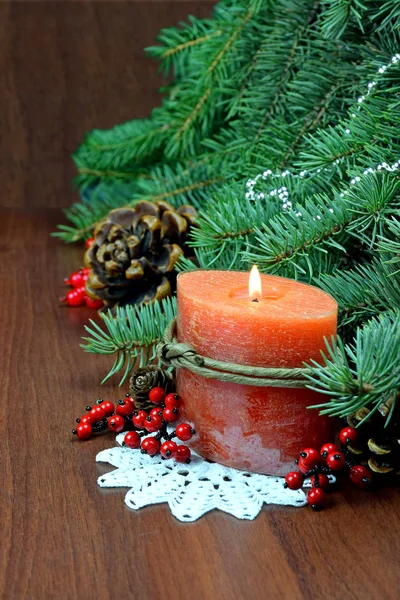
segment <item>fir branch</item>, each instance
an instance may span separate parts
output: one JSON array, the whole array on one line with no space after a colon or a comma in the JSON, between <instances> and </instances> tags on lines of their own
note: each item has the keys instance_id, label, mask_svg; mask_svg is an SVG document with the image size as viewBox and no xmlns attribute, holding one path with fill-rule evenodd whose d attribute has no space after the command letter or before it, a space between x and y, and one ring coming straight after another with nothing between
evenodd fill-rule
<instances>
[{"instance_id":1,"label":"fir branch","mask_svg":"<svg viewBox=\"0 0 400 600\"><path fill-rule=\"evenodd\" d=\"M354 331L354 327L381 313L396 308L400 310L400 280L399 273L389 264L375 258L370 264L358 265L354 270L338 272L331 275L322 274L315 279L315 283L330 294L337 300L339 307L339 326L341 331Z\"/></svg>"},{"instance_id":2,"label":"fir branch","mask_svg":"<svg viewBox=\"0 0 400 600\"><path fill-rule=\"evenodd\" d=\"M400 102L398 98L400 91L400 68L398 62L394 62L388 68L381 65L381 72L375 76L374 81L365 96L359 96L358 102L349 109L347 120L340 122L337 127L330 127L320 130L316 135L307 135L305 148L300 152L298 163L304 168L309 169L327 168L339 163L346 169L354 169L355 162L364 165L382 160L382 155L385 151L385 159L390 162L397 160L400 150L397 133L400 123Z\"/></svg>"},{"instance_id":3,"label":"fir branch","mask_svg":"<svg viewBox=\"0 0 400 600\"><path fill-rule=\"evenodd\" d=\"M330 401L310 407L319 409L321 414L342 417L350 416L363 407L369 407L371 411L366 418L370 417L372 413L378 409L381 404L391 398L395 398L400 387L400 354L398 350L400 343L400 310L389 313L385 313L372 320L362 328L358 329L354 343L345 345L340 339L327 344L327 355L322 354L323 364L312 361L311 366L312 372L308 377L311 383L308 388L330 396ZM386 424L391 418L389 413Z\"/></svg>"},{"instance_id":4,"label":"fir branch","mask_svg":"<svg viewBox=\"0 0 400 600\"><path fill-rule=\"evenodd\" d=\"M280 98L282 90L288 81L298 46L303 35L306 30L308 24L314 17L318 8L319 2L315 2L311 12L309 18L298 25L293 37L293 41L289 53L281 71L280 77L277 83L274 94L262 119L257 131L254 142L255 144L258 140L271 117Z\"/></svg>"},{"instance_id":5,"label":"fir branch","mask_svg":"<svg viewBox=\"0 0 400 600\"><path fill-rule=\"evenodd\" d=\"M160 59L164 60L179 52L181 52L198 44L202 44L210 39L211 37L221 35L223 30L216 30L204 35L179 44L172 48L168 48L167 50L163 50Z\"/></svg>"},{"instance_id":6,"label":"fir branch","mask_svg":"<svg viewBox=\"0 0 400 600\"><path fill-rule=\"evenodd\" d=\"M193 52L201 53L210 42L214 42L213 38L225 35L229 29L233 17L245 7L245 2L238 1L235 6L226 6L222 1L214 7L212 19L200 19L193 16L188 16L188 23L180 23L180 28L170 27L161 31L157 39L161 45L146 48L146 52L161 63L161 67L166 74L172 69L177 77L182 77L188 74L188 70L190 66L190 59Z\"/></svg>"},{"instance_id":7,"label":"fir branch","mask_svg":"<svg viewBox=\"0 0 400 600\"><path fill-rule=\"evenodd\" d=\"M283 159L279 165L279 169L282 169L286 167L289 161L292 156L307 132L309 132L316 128L326 112L330 102L339 88L341 83L335 82L327 92L325 96L322 100L321 105L316 108L314 117L307 116L302 127L297 136L293 141L287 151Z\"/></svg>"},{"instance_id":8,"label":"fir branch","mask_svg":"<svg viewBox=\"0 0 400 600\"><path fill-rule=\"evenodd\" d=\"M390 35L400 30L400 6L398 0L387 0L384 2L379 2L376 10L373 16L374 20L378 25L378 30L382 31L388 29Z\"/></svg>"},{"instance_id":9,"label":"fir branch","mask_svg":"<svg viewBox=\"0 0 400 600\"><path fill-rule=\"evenodd\" d=\"M64 210L65 215L72 225L66 225L62 224L58 226L58 230L50 235L57 237L68 243L72 243L89 237L92 233L97 223L105 217L109 211L127 203L132 196L136 182L127 183L122 181L112 183L112 185L105 183L98 185L94 184L93 188L86 186L81 190L81 201L74 204L68 209Z\"/></svg>"},{"instance_id":10,"label":"fir branch","mask_svg":"<svg viewBox=\"0 0 400 600\"><path fill-rule=\"evenodd\" d=\"M254 9L250 8L245 16L239 24L232 33L211 64L208 69L208 73L211 74L215 72L220 63L226 54L231 48L235 41L238 37L247 23L254 15Z\"/></svg>"},{"instance_id":11,"label":"fir branch","mask_svg":"<svg viewBox=\"0 0 400 600\"><path fill-rule=\"evenodd\" d=\"M141 182L138 193L126 206L131 206L135 204L140 200L146 200L151 202L155 202L165 200L176 206L189 202L198 207L200 203L198 199L208 196L209 191L214 186L222 182L224 178L218 177L209 178L206 172L203 178L194 178L193 182L188 181L186 185L179 186L179 176L176 181L172 177L168 183L162 184L164 177L160 177L158 171L158 176L151 180ZM177 182L179 187L174 187Z\"/></svg>"},{"instance_id":12,"label":"fir branch","mask_svg":"<svg viewBox=\"0 0 400 600\"><path fill-rule=\"evenodd\" d=\"M255 237L245 254L246 259L256 263L268 272L281 273L283 269L286 275L308 279L321 267L321 253L332 253L339 252L338 260L346 254L346 235L353 235L363 240L369 247L373 246L378 232L382 233L386 215L399 207L400 198L398 196L399 182L387 174L366 175L341 193L336 193L332 200L324 193L306 201L299 212L291 211L285 215L279 215L271 219L269 223L255 229Z\"/></svg>"},{"instance_id":13,"label":"fir branch","mask_svg":"<svg viewBox=\"0 0 400 600\"><path fill-rule=\"evenodd\" d=\"M198 116L204 104L208 99L211 92L211 88L207 88L204 93L195 106L184 122L174 135L178 138L185 133L185 132L193 122Z\"/></svg>"},{"instance_id":14,"label":"fir branch","mask_svg":"<svg viewBox=\"0 0 400 600\"><path fill-rule=\"evenodd\" d=\"M218 252L226 251L227 245L239 243L242 248L254 232L254 224L268 221L278 210L278 206L271 202L254 202L246 197L244 187L240 184L231 184L223 193L217 192L210 203L200 212L197 221L198 226L193 231L189 243L193 247L211 250L218 248Z\"/></svg>"},{"instance_id":15,"label":"fir branch","mask_svg":"<svg viewBox=\"0 0 400 600\"><path fill-rule=\"evenodd\" d=\"M226 245L224 249L216 254L207 249L201 248L194 248L195 260L190 260L183 256L175 267L179 272L196 270L200 268L210 270L214 269L223 270L243 270L247 271L250 269L251 265L243 259L243 257L240 252L241 246L237 244Z\"/></svg>"},{"instance_id":16,"label":"fir branch","mask_svg":"<svg viewBox=\"0 0 400 600\"><path fill-rule=\"evenodd\" d=\"M381 235L377 247L377 252L378 252L384 255L383 259L386 264L394 265L395 271L388 276L394 277L400 274L400 220L394 217L386 222L387 236ZM398 210L397 212L398 216L400 214Z\"/></svg>"},{"instance_id":17,"label":"fir branch","mask_svg":"<svg viewBox=\"0 0 400 600\"><path fill-rule=\"evenodd\" d=\"M184 151L192 155L198 148L198 133L202 137L206 137L211 131L211 115L216 122L221 109L221 98L227 91L226 83L232 75L233 70L232 65L238 61L244 62L245 58L238 48L236 52L236 57L232 57L232 63L227 63L227 58L233 50L235 44L240 38L247 24L254 16L257 8L250 3L249 9L239 18L234 14L231 30L226 40L222 35L221 43L225 42L217 50L215 54L210 53L208 66L205 65L204 56L201 60L201 64L196 65L195 59L191 64L195 77L190 77L183 83L179 92L174 100L174 105L168 103L176 125L173 133L165 148L165 154L167 158L173 158ZM199 67L203 73L199 80L197 73ZM195 124L199 122L199 132L195 128Z\"/></svg>"},{"instance_id":18,"label":"fir branch","mask_svg":"<svg viewBox=\"0 0 400 600\"><path fill-rule=\"evenodd\" d=\"M95 321L90 320L91 326L84 326L89 336L83 338L86 343L81 345L84 351L96 354L115 355L114 364L104 379L102 384L119 371L124 370L120 385L124 383L132 369L136 366L143 367L154 361L156 357L155 348L157 344L161 339L167 325L176 314L176 299L169 297L160 302L156 301L152 304L145 304L138 307L134 306L117 307L115 317L110 311L102 316L106 330L102 329Z\"/></svg>"},{"instance_id":19,"label":"fir branch","mask_svg":"<svg viewBox=\"0 0 400 600\"><path fill-rule=\"evenodd\" d=\"M279 215L273 218L261 228L256 227L254 241L250 243L244 255L247 260L257 264L264 270L271 273L283 273L296 278L300 277L306 279L312 278L314 273L320 271L319 265L322 258L321 253L327 254L329 248L332 258L335 250L345 255L345 249L343 245L343 233L349 222L349 217L343 202L335 202L322 196L305 202L300 215L292 211L284 215Z\"/></svg>"},{"instance_id":20,"label":"fir branch","mask_svg":"<svg viewBox=\"0 0 400 600\"><path fill-rule=\"evenodd\" d=\"M323 13L322 30L327 37L332 38L340 38L348 26L351 22L356 23L362 32L364 32L363 17L366 10L366 5L359 0L323 0L323 5L325 9Z\"/></svg>"},{"instance_id":21,"label":"fir branch","mask_svg":"<svg viewBox=\"0 0 400 600\"><path fill-rule=\"evenodd\" d=\"M99 183L95 178L93 188L85 186L81 191L82 199L64 212L72 225L58 225L59 231L52 234L68 243L79 241L92 233L98 223L114 208L131 207L141 200L145 200L153 202L165 200L176 206L190 202L197 207L208 197L213 188L222 182L222 178L209 176L215 172L214 165L209 165L207 161L201 160L195 164L190 162L181 164L175 164L172 168L165 164L163 168L155 166L147 175L143 174L129 184L125 181L108 183L107 180Z\"/></svg>"},{"instance_id":22,"label":"fir branch","mask_svg":"<svg viewBox=\"0 0 400 600\"><path fill-rule=\"evenodd\" d=\"M364 175L357 184L350 187L346 192L346 206L350 216L349 222L348 231L356 236L371 248L375 245L377 236L382 237L388 221L387 220L395 210L400 207L400 199L399 194L400 182L391 174L384 174Z\"/></svg>"},{"instance_id":23,"label":"fir branch","mask_svg":"<svg viewBox=\"0 0 400 600\"><path fill-rule=\"evenodd\" d=\"M138 161L149 157L164 145L169 135L169 131L173 124L172 120L166 121L162 109L153 109L152 117L148 119L134 120L105 131L95 129L87 134L81 146L72 156L79 172L85 169L95 169L103 171L119 171L134 159Z\"/></svg>"},{"instance_id":24,"label":"fir branch","mask_svg":"<svg viewBox=\"0 0 400 600\"><path fill-rule=\"evenodd\" d=\"M78 168L78 174L83 177L78 181L82 182L83 178L87 177L96 180L100 178L104 178L109 179L109 178L124 179L136 179L138 175L134 172L124 171L100 170L87 167Z\"/></svg>"}]
</instances>

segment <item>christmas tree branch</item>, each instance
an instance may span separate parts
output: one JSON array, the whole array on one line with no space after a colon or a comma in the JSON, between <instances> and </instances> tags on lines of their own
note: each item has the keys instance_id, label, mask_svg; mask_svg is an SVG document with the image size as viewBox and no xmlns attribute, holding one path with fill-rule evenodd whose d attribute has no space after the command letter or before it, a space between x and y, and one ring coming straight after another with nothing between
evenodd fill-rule
<instances>
[{"instance_id":1,"label":"christmas tree branch","mask_svg":"<svg viewBox=\"0 0 400 600\"><path fill-rule=\"evenodd\" d=\"M293 210L286 214L273 217L263 229L256 228L255 237L245 254L246 259L251 262L256 262L267 271L275 273L284 273L291 276L306 278L312 277L323 253L338 251L344 257L348 243L346 235L355 236L370 247L375 243L376 237L384 231L387 216L394 210L398 209L400 200L398 196L399 183L393 175L381 174L366 175L332 199L322 194L306 201L297 212Z\"/></svg>"},{"instance_id":2,"label":"christmas tree branch","mask_svg":"<svg viewBox=\"0 0 400 600\"><path fill-rule=\"evenodd\" d=\"M356 24L364 32L363 17L366 10L366 4L358 0L323 0L324 11L323 16L322 29L327 36L331 38L340 38L343 34L350 23Z\"/></svg>"},{"instance_id":3,"label":"christmas tree branch","mask_svg":"<svg viewBox=\"0 0 400 600\"><path fill-rule=\"evenodd\" d=\"M353 270L338 272L332 275L322 275L315 279L317 285L332 295L337 300L339 307L339 318L340 328L346 330L352 326L350 331L354 330L354 324L359 325L382 312L389 311L394 307L400 307L400 277L393 267L376 258L371 264L360 265Z\"/></svg>"},{"instance_id":4,"label":"christmas tree branch","mask_svg":"<svg viewBox=\"0 0 400 600\"><path fill-rule=\"evenodd\" d=\"M176 314L176 298L166 298L160 302L156 302L138 307L129 306L121 308L117 308L115 316L110 312L102 315L105 331L94 320L90 320L91 326L84 326L89 336L83 338L86 343L81 346L85 351L96 354L115 355L114 363L102 384L115 374L124 369L120 385L124 383L134 366L144 367L156 359L155 347L161 339L167 325Z\"/></svg>"},{"instance_id":5,"label":"christmas tree branch","mask_svg":"<svg viewBox=\"0 0 400 600\"><path fill-rule=\"evenodd\" d=\"M373 319L362 328L358 328L354 343L345 345L339 339L327 345L328 355L323 354L323 366L312 360L312 373L309 377L311 389L330 396L330 401L311 407L319 409L321 414L342 417L350 416L361 408L366 407L371 409L368 417L390 398L395 398L400 387L400 354L398 350L400 342L400 311L396 310L390 313L385 313ZM391 419L389 413L387 422Z\"/></svg>"},{"instance_id":6,"label":"christmas tree branch","mask_svg":"<svg viewBox=\"0 0 400 600\"><path fill-rule=\"evenodd\" d=\"M206 42L212 38L212 37L221 35L223 33L222 29L218 29L220 30L212 31L205 35L181 43L173 47L163 50L159 56L162 62L167 58L169 58L173 55L193 47L199 44ZM153 49L148 47L147 52L151 53Z\"/></svg>"}]
</instances>

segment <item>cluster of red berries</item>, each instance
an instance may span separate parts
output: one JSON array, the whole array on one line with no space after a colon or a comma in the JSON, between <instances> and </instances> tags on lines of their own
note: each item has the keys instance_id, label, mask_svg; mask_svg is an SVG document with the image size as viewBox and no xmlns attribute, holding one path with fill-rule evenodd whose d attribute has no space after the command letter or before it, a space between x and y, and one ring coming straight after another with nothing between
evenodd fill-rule
<instances>
[{"instance_id":1,"label":"cluster of red berries","mask_svg":"<svg viewBox=\"0 0 400 600\"><path fill-rule=\"evenodd\" d=\"M149 400L156 406L149 411L137 410L133 399L130 394L126 394L125 400L119 400L116 408L111 401L99 399L93 407L86 406L87 414L77 420L78 426L72 431L80 440L88 440L92 434L109 430L118 433L126 431L122 445L134 449L140 448L142 453L154 456L159 453L165 459L173 458L178 462L190 462L191 452L189 448L182 444L178 445L172 438L176 438L180 441L189 441L196 432L189 423L181 423L177 425L175 430L169 433L168 426L178 421L180 417L179 405L180 401L178 395L174 393L167 394L162 387L154 387L149 394ZM155 436L149 436L152 432Z\"/></svg>"},{"instance_id":2,"label":"cluster of red berries","mask_svg":"<svg viewBox=\"0 0 400 600\"><path fill-rule=\"evenodd\" d=\"M342 445L340 450L334 443L327 443L323 445L319 452L314 448L307 448L300 452L300 458L296 460L299 470L288 473L285 478L284 486L292 490L297 490L303 487L305 478L310 477L312 486L307 495L307 502L314 509L318 509L322 507L325 501L325 492L329 486L329 480L328 475L344 470L347 467L349 471L349 478L356 485L360 487L366 488L370 486L372 481L372 475L369 469L362 465L355 464L351 454L346 448L357 441L358 433L354 428L350 427L343 428L339 435L340 441Z\"/></svg>"},{"instance_id":3,"label":"cluster of red berries","mask_svg":"<svg viewBox=\"0 0 400 600\"><path fill-rule=\"evenodd\" d=\"M87 296L85 288L85 284L89 276L90 268L82 268L77 271L73 272L69 277L64 279L64 283L73 287L65 296L60 297L60 302L69 306L74 307L85 305L89 307L89 308L98 309L103 306L103 302L98 299L93 299ZM88 249L95 239L89 238L86 242L86 246Z\"/></svg>"},{"instance_id":4,"label":"cluster of red berries","mask_svg":"<svg viewBox=\"0 0 400 600\"><path fill-rule=\"evenodd\" d=\"M66 295L60 298L60 302L66 304L71 307L86 305L90 308L99 309L104 303L100 300L91 298L86 295L85 284L88 278L90 269L86 268L82 268L77 271L72 273L69 277L64 279L64 283L73 287Z\"/></svg>"}]
</instances>

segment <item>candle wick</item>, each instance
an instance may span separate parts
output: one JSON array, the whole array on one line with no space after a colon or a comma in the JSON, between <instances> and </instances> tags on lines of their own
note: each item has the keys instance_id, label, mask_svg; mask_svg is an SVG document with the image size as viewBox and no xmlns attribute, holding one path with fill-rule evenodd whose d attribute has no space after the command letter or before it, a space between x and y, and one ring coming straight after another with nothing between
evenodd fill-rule
<instances>
[{"instance_id":1,"label":"candle wick","mask_svg":"<svg viewBox=\"0 0 400 600\"><path fill-rule=\"evenodd\" d=\"M253 301L251 302L257 302L258 303L259 302L257 298L255 298L251 300Z\"/></svg>"}]
</instances>

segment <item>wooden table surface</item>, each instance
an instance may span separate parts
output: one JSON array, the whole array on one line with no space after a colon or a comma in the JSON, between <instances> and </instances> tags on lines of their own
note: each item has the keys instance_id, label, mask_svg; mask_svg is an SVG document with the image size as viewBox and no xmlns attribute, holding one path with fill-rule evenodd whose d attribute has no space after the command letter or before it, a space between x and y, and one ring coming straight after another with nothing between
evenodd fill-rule
<instances>
[{"instance_id":1,"label":"wooden table surface","mask_svg":"<svg viewBox=\"0 0 400 600\"><path fill-rule=\"evenodd\" d=\"M189 13L210 14L209 2L171 2L95 3L0 3L0 177L1 185L0 333L2 342L0 423L0 597L8 600L68 598L207 599L396 599L400 597L399 490L390 489L371 494L353 488L332 494L330 507L318 514L306 509L266 507L254 522L245 522L216 511L191 524L176 522L165 505L132 512L123 505L125 490L100 490L95 479L109 468L95 464L95 453L114 444L112 435L80 443L70 435L74 418L100 394L115 399L120 395L113 381L100 392L99 381L109 365L109 360L82 353L78 346L85 322L93 313L85 309L60 309L57 299L63 289L62 278L81 263L82 247L66 247L48 236L62 218L60 207L74 200L68 181L73 172L69 156L86 129L96 126L109 127L117 121L145 114L148 106L157 102L156 68L140 56L140 47L151 44L158 29L182 18Z\"/></svg>"}]
</instances>

